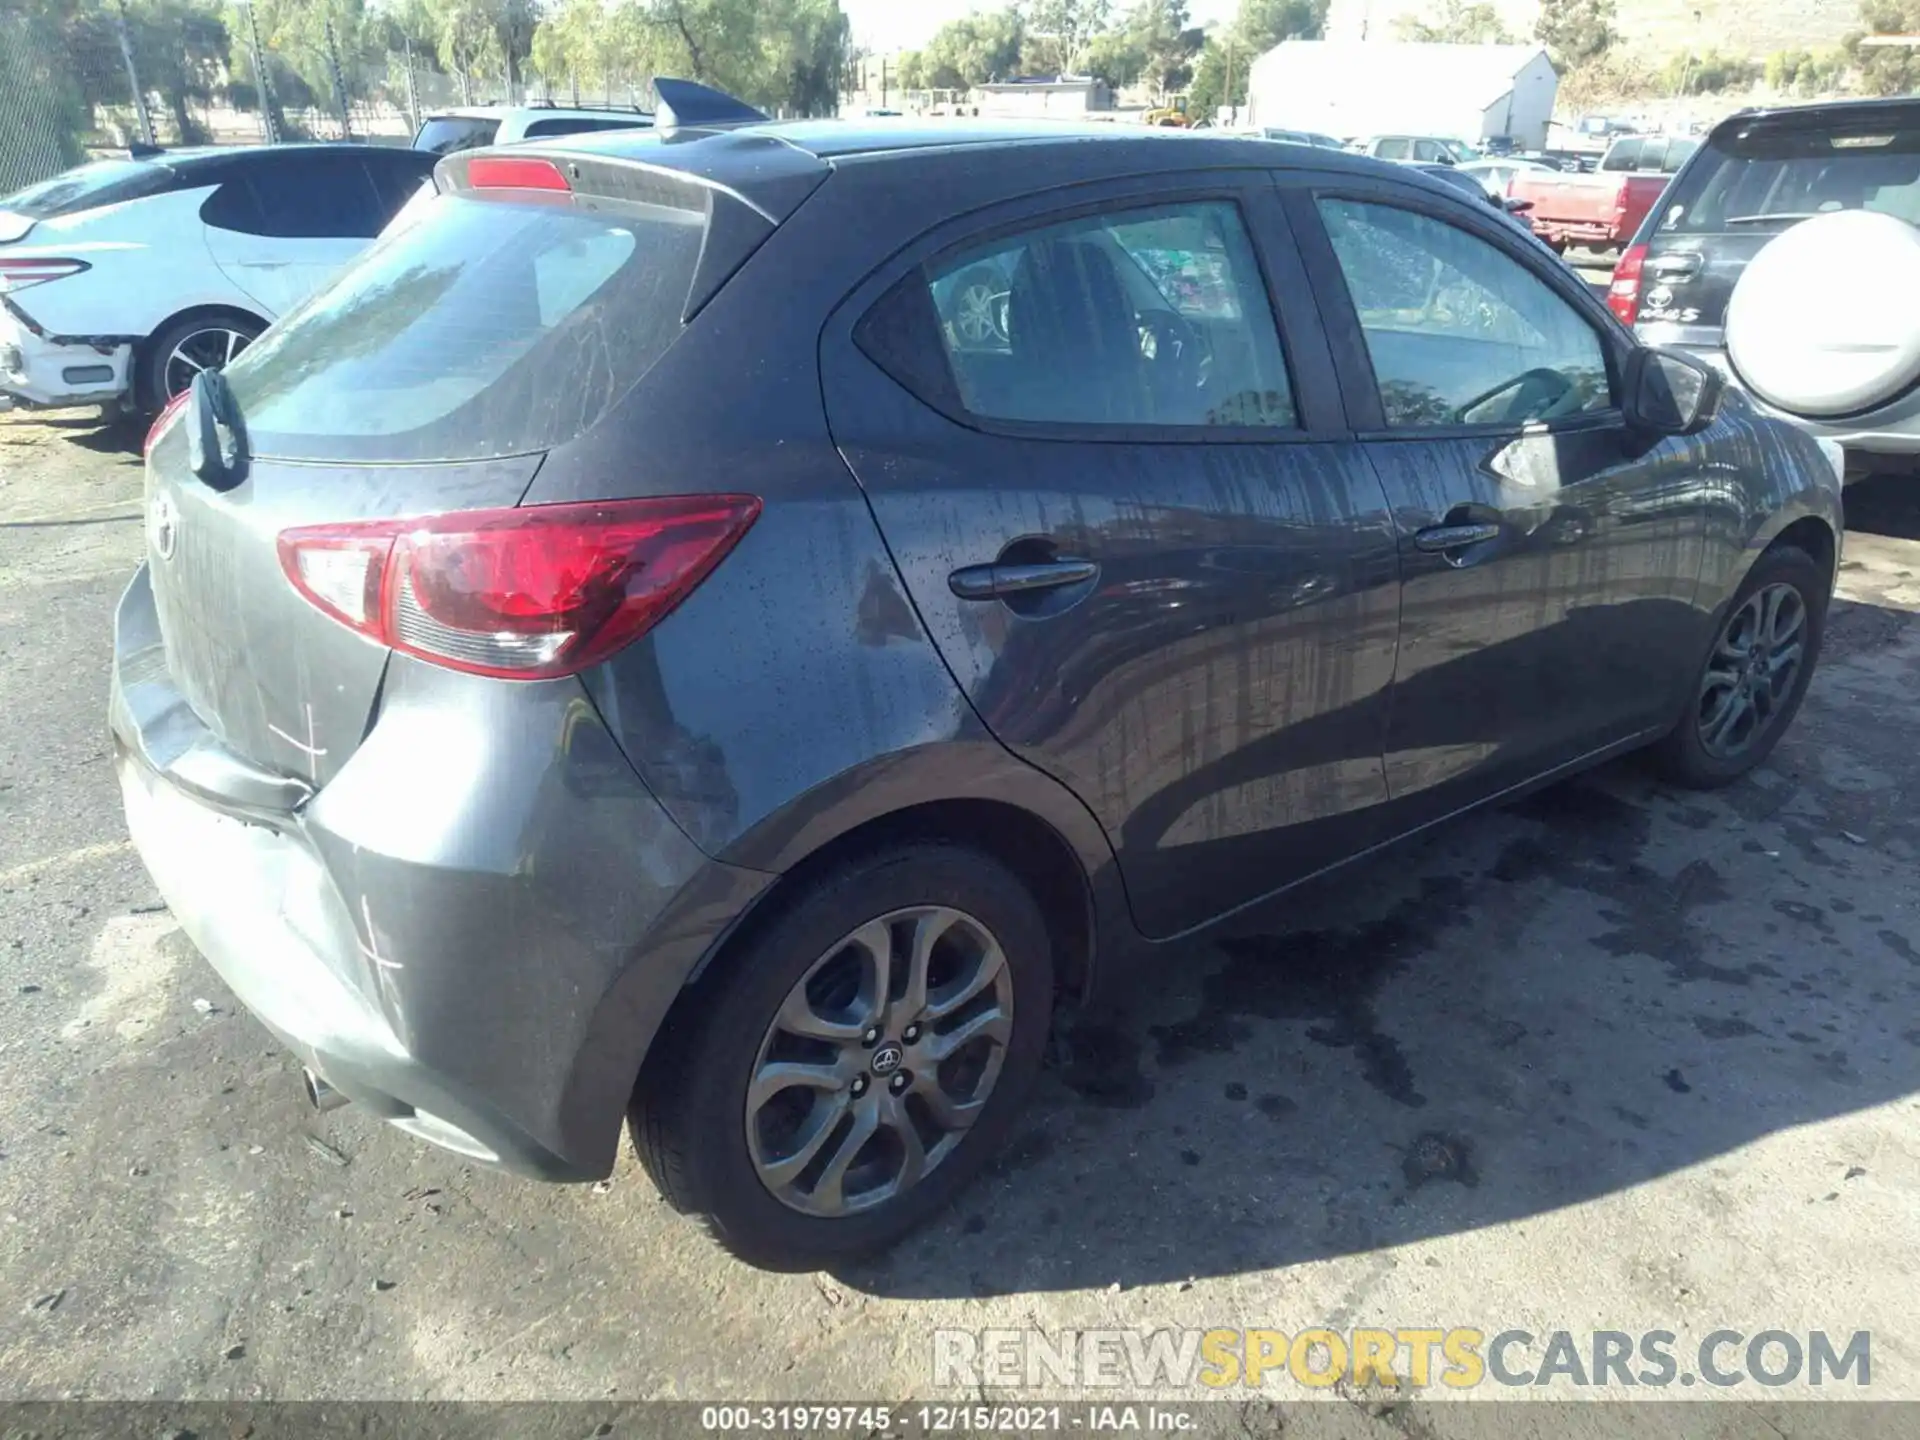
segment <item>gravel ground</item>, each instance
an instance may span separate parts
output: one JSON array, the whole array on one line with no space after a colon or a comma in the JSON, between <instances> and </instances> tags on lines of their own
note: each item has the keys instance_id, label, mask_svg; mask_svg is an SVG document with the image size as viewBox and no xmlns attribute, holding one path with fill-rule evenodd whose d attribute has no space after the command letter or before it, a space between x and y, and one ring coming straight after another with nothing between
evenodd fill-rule
<instances>
[{"instance_id":1,"label":"gravel ground","mask_svg":"<svg viewBox=\"0 0 1920 1440\"><path fill-rule=\"evenodd\" d=\"M1463 824L1297 899L1279 932L1196 949L1160 983L1068 1033L1013 1150L947 1217L879 1263L840 1275L766 1276L732 1264L662 1205L628 1156L605 1187L544 1188L469 1166L347 1110L318 1117L302 1103L295 1066L235 1003L166 915L124 837L103 722L111 606L140 549L138 438L80 416L0 417L0 1398L433 1399L930 1396L933 1327L1477 1326L1486 1330L1872 1331L1873 1396L1920 1398L1913 1276L1920 1273L1920 913L1920 746L1920 482L1871 481L1849 497L1855 525L1824 661L1798 725L1763 773L1712 797L1663 790L1629 762ZM1335 1405L1325 1422L1341 1433L1385 1433L1392 1417Z\"/></svg>"}]
</instances>

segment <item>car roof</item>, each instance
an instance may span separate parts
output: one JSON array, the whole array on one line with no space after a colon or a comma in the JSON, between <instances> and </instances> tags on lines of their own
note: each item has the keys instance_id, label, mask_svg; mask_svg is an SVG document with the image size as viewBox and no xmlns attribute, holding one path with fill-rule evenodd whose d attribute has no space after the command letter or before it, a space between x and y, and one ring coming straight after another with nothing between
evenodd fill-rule
<instances>
[{"instance_id":1,"label":"car roof","mask_svg":"<svg viewBox=\"0 0 1920 1440\"><path fill-rule=\"evenodd\" d=\"M1816 129L1828 124L1882 123L1904 126L1920 123L1920 97L1885 97L1819 102L1795 106L1759 107L1737 111L1714 126L1703 139L1710 140L1724 133L1736 133L1757 124L1784 129Z\"/></svg>"},{"instance_id":2,"label":"car roof","mask_svg":"<svg viewBox=\"0 0 1920 1440\"><path fill-rule=\"evenodd\" d=\"M650 112L632 106L591 106L505 105L450 106L432 111L423 116L424 121L451 119L484 119L501 120L520 114L539 117L578 118L634 117L651 119Z\"/></svg>"}]
</instances>

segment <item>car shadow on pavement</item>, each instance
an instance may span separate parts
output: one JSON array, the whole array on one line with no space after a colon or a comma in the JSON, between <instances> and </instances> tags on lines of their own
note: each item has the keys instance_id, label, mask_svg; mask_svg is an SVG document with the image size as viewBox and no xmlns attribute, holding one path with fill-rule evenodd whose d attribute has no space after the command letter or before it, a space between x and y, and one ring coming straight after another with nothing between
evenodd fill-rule
<instances>
[{"instance_id":1,"label":"car shadow on pavement","mask_svg":"<svg viewBox=\"0 0 1920 1440\"><path fill-rule=\"evenodd\" d=\"M1705 795L1663 787L1633 758L1447 828L1283 898L1285 924L1195 946L1102 1010L1064 1023L1038 1094L1004 1156L946 1217L878 1261L841 1271L846 1284L887 1296L976 1296L1165 1283L1281 1267L1520 1220L1639 1186L1781 1132L1920 1092L1920 934L1905 900L1920 842L1920 762L1907 739L1920 650L1920 616L1842 600L1833 610L1830 651L1798 724L1767 765L1739 785ZM1842 1156L1808 1181L1807 1205L1832 1203L1859 1174Z\"/></svg>"}]
</instances>

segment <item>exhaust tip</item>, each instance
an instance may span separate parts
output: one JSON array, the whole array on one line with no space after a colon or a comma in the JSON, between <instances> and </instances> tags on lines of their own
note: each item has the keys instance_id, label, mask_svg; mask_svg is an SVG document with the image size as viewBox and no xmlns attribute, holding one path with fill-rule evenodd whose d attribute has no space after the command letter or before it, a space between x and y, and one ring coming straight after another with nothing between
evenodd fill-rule
<instances>
[{"instance_id":1,"label":"exhaust tip","mask_svg":"<svg viewBox=\"0 0 1920 1440\"><path fill-rule=\"evenodd\" d=\"M303 1087L309 1103L316 1111L325 1112L339 1108L349 1103L348 1097L340 1092L310 1068L303 1068L302 1075Z\"/></svg>"}]
</instances>

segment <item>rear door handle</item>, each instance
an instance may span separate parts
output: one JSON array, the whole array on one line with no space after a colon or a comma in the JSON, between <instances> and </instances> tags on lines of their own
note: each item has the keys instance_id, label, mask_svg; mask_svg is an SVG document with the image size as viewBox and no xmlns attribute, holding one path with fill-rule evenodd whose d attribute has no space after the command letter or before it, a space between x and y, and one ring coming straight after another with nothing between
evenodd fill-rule
<instances>
[{"instance_id":1,"label":"rear door handle","mask_svg":"<svg viewBox=\"0 0 1920 1440\"><path fill-rule=\"evenodd\" d=\"M1500 536L1502 527L1496 523L1477 523L1449 524L1430 527L1417 532L1414 537L1415 546L1423 552L1442 553L1493 540Z\"/></svg>"},{"instance_id":2,"label":"rear door handle","mask_svg":"<svg viewBox=\"0 0 1920 1440\"><path fill-rule=\"evenodd\" d=\"M1079 584L1095 579L1099 572L1099 565L1091 560L1063 559L1037 563L1002 563L968 566L952 572L949 577L949 588L958 599L983 600L1012 597Z\"/></svg>"}]
</instances>

